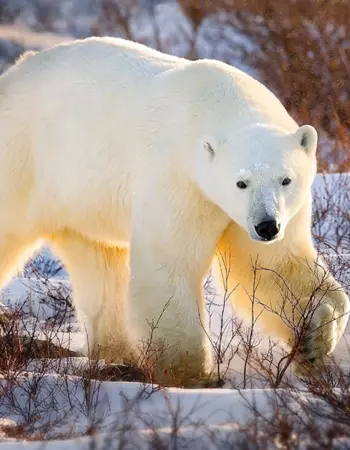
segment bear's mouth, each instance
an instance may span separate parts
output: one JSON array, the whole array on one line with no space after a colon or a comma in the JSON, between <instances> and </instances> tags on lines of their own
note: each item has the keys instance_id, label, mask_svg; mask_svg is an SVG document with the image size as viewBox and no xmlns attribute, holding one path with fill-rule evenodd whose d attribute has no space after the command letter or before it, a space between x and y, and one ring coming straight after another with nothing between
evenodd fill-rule
<instances>
[{"instance_id":1,"label":"bear's mouth","mask_svg":"<svg viewBox=\"0 0 350 450\"><path fill-rule=\"evenodd\" d=\"M274 242L278 240L279 240L277 235L275 237L267 239L266 238L256 237L252 237L252 241L253 239L254 241L266 244L269 244Z\"/></svg>"},{"instance_id":2,"label":"bear's mouth","mask_svg":"<svg viewBox=\"0 0 350 450\"><path fill-rule=\"evenodd\" d=\"M256 242L263 243L261 244L267 245L271 244L280 240L283 238L283 233L279 232L279 233L272 237L265 237L265 238L258 235L255 231L249 233L250 239Z\"/></svg>"}]
</instances>

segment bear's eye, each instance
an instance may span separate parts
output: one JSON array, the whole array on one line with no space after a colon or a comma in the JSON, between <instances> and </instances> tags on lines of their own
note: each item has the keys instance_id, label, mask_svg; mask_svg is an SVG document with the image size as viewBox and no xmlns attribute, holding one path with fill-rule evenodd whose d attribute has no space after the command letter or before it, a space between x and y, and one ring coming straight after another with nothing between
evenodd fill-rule
<instances>
[{"instance_id":1,"label":"bear's eye","mask_svg":"<svg viewBox=\"0 0 350 450\"><path fill-rule=\"evenodd\" d=\"M236 184L239 189L245 189L247 188L247 184L246 183L242 181L238 181L237 184Z\"/></svg>"},{"instance_id":2,"label":"bear's eye","mask_svg":"<svg viewBox=\"0 0 350 450\"><path fill-rule=\"evenodd\" d=\"M291 183L291 179L288 177L287 177L283 179L282 184L284 186L286 186L290 184Z\"/></svg>"}]
</instances>

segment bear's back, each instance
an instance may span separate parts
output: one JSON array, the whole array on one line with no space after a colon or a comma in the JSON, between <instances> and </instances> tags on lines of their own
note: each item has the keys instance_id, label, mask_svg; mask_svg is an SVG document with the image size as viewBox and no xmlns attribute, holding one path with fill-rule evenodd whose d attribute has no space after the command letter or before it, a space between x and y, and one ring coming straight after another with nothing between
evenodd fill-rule
<instances>
[{"instance_id":1,"label":"bear's back","mask_svg":"<svg viewBox=\"0 0 350 450\"><path fill-rule=\"evenodd\" d=\"M94 37L60 44L54 47L37 52L26 52L1 78L1 83L16 83L17 79L21 81L24 76L28 79L28 73L36 84L39 77L41 85L46 83L48 77L59 77L61 84L68 76L71 83L75 81L83 84L92 80L96 83L105 83L116 78L120 82L134 81L140 77L145 80L186 61L186 60L157 51L141 44L113 37Z\"/></svg>"}]
</instances>

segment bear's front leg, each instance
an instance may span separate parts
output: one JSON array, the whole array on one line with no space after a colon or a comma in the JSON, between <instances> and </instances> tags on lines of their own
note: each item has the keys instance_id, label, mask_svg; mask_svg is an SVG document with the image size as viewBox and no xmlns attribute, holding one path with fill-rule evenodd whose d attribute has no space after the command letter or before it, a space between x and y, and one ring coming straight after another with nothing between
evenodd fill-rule
<instances>
[{"instance_id":1,"label":"bear's front leg","mask_svg":"<svg viewBox=\"0 0 350 450\"><path fill-rule=\"evenodd\" d=\"M179 384L190 386L206 383L211 370L211 345L209 340L208 323L203 292L203 280L209 269L219 237L229 222L227 216L204 198L184 179L173 173L171 168L167 171L154 171L157 161L151 161L149 168L152 175L143 187L142 192L136 192L134 198L130 247L130 280L128 310L130 335L139 354L139 364L154 372L154 380L163 384ZM157 156L168 153L160 152Z\"/></svg>"},{"instance_id":2,"label":"bear's front leg","mask_svg":"<svg viewBox=\"0 0 350 450\"><path fill-rule=\"evenodd\" d=\"M339 340L344 333L348 320L350 308L349 299L340 284L320 265L316 262L314 271L314 275L319 282L319 288L313 293L312 298L306 299L304 301L306 311L310 311L309 317L305 314L303 320L306 321L307 329L301 345L301 351L303 356L311 363L316 362L326 356L333 352Z\"/></svg>"},{"instance_id":3,"label":"bear's front leg","mask_svg":"<svg viewBox=\"0 0 350 450\"><path fill-rule=\"evenodd\" d=\"M348 321L350 308L348 296L339 283L326 268L314 248L309 229L309 223L305 224L299 214L292 222L290 234L287 233L284 240L268 245L253 242L245 231L232 222L220 239L216 264L218 280L224 290L225 278L220 275L220 266L228 268L227 287L228 291L234 290L232 297L238 309L246 314L254 311L254 323L263 328L271 335L287 343L294 350L298 350L297 362L308 360L314 364L322 362L326 356L332 353L345 330ZM307 218L311 213L307 211Z\"/></svg>"},{"instance_id":4,"label":"bear's front leg","mask_svg":"<svg viewBox=\"0 0 350 450\"><path fill-rule=\"evenodd\" d=\"M210 369L211 361L210 343L207 337L207 327L204 300L201 293L202 287L200 278L193 278L183 272L171 269L171 264L158 262L150 255L149 261L144 265L131 260L131 277L129 307L130 331L139 357L137 362L151 377L155 382L167 385L175 385L196 386L207 380Z\"/></svg>"}]
</instances>

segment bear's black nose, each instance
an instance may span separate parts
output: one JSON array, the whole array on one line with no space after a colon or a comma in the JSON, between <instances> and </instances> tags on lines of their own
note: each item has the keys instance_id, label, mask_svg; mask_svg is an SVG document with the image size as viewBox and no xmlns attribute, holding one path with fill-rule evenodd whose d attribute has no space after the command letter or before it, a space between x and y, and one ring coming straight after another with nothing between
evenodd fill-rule
<instances>
[{"instance_id":1,"label":"bear's black nose","mask_svg":"<svg viewBox=\"0 0 350 450\"><path fill-rule=\"evenodd\" d=\"M280 229L280 225L274 220L269 220L262 222L254 227L258 235L265 240L269 241L273 239L278 233Z\"/></svg>"}]
</instances>

